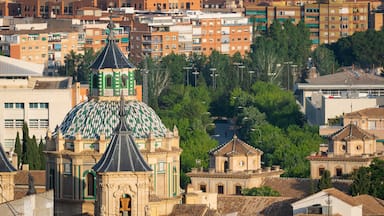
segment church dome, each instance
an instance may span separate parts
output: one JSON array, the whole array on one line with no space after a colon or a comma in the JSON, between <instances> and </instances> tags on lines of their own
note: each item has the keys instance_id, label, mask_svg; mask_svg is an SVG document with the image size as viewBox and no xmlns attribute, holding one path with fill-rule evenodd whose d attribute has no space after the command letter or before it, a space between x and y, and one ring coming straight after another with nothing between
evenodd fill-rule
<instances>
[{"instance_id":1,"label":"church dome","mask_svg":"<svg viewBox=\"0 0 384 216\"><path fill-rule=\"evenodd\" d=\"M83 139L98 139L101 134L105 134L106 138L111 138L113 132L119 121L119 101L100 101L94 99L81 103L76 106L67 114L62 123L58 128L65 139L74 139L77 134L80 134ZM126 120L130 131L131 131L134 138L148 138L151 133L155 137L164 137L167 131L161 120L154 110L144 103L137 101L125 101Z\"/></svg>"}]
</instances>

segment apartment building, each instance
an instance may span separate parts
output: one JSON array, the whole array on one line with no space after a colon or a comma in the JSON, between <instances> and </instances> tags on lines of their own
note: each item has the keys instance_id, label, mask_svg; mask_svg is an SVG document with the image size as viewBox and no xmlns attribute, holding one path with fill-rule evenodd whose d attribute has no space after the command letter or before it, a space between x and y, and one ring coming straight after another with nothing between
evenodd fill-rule
<instances>
[{"instance_id":1,"label":"apartment building","mask_svg":"<svg viewBox=\"0 0 384 216\"><path fill-rule=\"evenodd\" d=\"M380 16L371 16L371 10L379 6L379 1L370 2L366 1L347 1L336 0L332 1L321 1L317 3L309 3L311 2L296 4L293 3L285 5L278 4L278 2L274 2L266 5L245 4L245 13L253 25L255 32L265 32L275 20L282 22L288 19L293 21L296 25L299 21L303 21L310 30L310 38L314 48L320 44L326 44L335 42L340 38L350 36L355 32L366 31L373 22L380 26ZM377 18L379 21L374 22Z\"/></svg>"},{"instance_id":2,"label":"apartment building","mask_svg":"<svg viewBox=\"0 0 384 216\"><path fill-rule=\"evenodd\" d=\"M35 135L37 139L44 138L48 130L53 131L62 120L66 114L72 107L72 79L67 77L42 77L44 66L15 59L3 56L0 56L0 113L3 113L0 117L1 126L0 129L0 142L6 151L10 151L14 146L17 131L21 134L22 128L24 122L28 123L30 135Z\"/></svg>"},{"instance_id":3,"label":"apartment building","mask_svg":"<svg viewBox=\"0 0 384 216\"><path fill-rule=\"evenodd\" d=\"M139 15L134 18L133 27L130 38L131 48L131 56L134 61L138 61L142 58L143 54L154 58L158 58L173 53L189 55L193 53L208 55L215 50L225 54L232 55L238 52L243 55L249 50L252 40L252 28L247 19L238 13L205 13L194 11L190 11L183 15L168 16L162 15Z\"/></svg>"}]
</instances>

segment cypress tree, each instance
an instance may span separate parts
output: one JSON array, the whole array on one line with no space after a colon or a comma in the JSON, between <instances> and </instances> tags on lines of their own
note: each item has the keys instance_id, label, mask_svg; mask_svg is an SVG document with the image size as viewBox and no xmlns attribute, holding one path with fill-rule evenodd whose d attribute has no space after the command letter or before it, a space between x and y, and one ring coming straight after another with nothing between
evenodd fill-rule
<instances>
[{"instance_id":1,"label":"cypress tree","mask_svg":"<svg viewBox=\"0 0 384 216\"><path fill-rule=\"evenodd\" d=\"M30 138L28 153L27 151L28 156L29 154L30 164L30 168L31 170L35 170L40 169L40 155L38 149L36 138L34 135L31 140Z\"/></svg>"},{"instance_id":2,"label":"cypress tree","mask_svg":"<svg viewBox=\"0 0 384 216\"><path fill-rule=\"evenodd\" d=\"M29 130L28 126L25 121L22 129L23 138L22 145L22 163L25 164L29 164L29 160L27 152L28 150L28 143L30 139L29 136Z\"/></svg>"},{"instance_id":3,"label":"cypress tree","mask_svg":"<svg viewBox=\"0 0 384 216\"><path fill-rule=\"evenodd\" d=\"M17 132L15 143L15 153L16 153L18 157L17 166L19 166L22 160L22 148L20 138L19 132Z\"/></svg>"},{"instance_id":4,"label":"cypress tree","mask_svg":"<svg viewBox=\"0 0 384 216\"><path fill-rule=\"evenodd\" d=\"M44 144L42 139L40 139L39 147L38 151L39 149L40 163L40 169L43 170L45 169L46 162L46 158L44 152L43 152L45 148Z\"/></svg>"},{"instance_id":5,"label":"cypress tree","mask_svg":"<svg viewBox=\"0 0 384 216\"><path fill-rule=\"evenodd\" d=\"M321 190L333 187L331 180L330 174L329 170L324 170L324 171L319 181L318 185L318 189Z\"/></svg>"}]
</instances>

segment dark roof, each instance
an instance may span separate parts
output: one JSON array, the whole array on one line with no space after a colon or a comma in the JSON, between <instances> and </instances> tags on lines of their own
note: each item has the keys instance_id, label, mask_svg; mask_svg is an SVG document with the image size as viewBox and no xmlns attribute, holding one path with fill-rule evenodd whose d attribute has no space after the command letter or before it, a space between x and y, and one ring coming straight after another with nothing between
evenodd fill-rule
<instances>
[{"instance_id":1,"label":"dark roof","mask_svg":"<svg viewBox=\"0 0 384 216\"><path fill-rule=\"evenodd\" d=\"M114 39L110 40L110 38L107 43L107 44L99 55L90 67L90 68L94 69L113 68L111 69L124 68L134 68L134 66L122 52L118 46L115 43Z\"/></svg>"},{"instance_id":2,"label":"dark roof","mask_svg":"<svg viewBox=\"0 0 384 216\"><path fill-rule=\"evenodd\" d=\"M217 155L217 156L240 155L247 155L254 154L259 153L257 154L262 154L264 153L260 150L255 148L249 145L243 141L239 139L238 139L236 135L234 135L233 139L228 142L218 146L210 151L210 154Z\"/></svg>"},{"instance_id":3,"label":"dark roof","mask_svg":"<svg viewBox=\"0 0 384 216\"><path fill-rule=\"evenodd\" d=\"M93 169L97 172L109 172L132 171L151 171L151 169L142 156L139 150L136 145L131 133L128 128L128 125L126 121L126 112L124 108L124 100L122 95L120 103L120 108L119 113L120 119L115 131L107 148L101 159L94 165Z\"/></svg>"},{"instance_id":4,"label":"dark roof","mask_svg":"<svg viewBox=\"0 0 384 216\"><path fill-rule=\"evenodd\" d=\"M344 127L330 136L331 141L332 140L336 140L340 141L345 140L354 140L371 139L375 139L375 135L371 134L360 128L354 124L349 124Z\"/></svg>"},{"instance_id":5,"label":"dark roof","mask_svg":"<svg viewBox=\"0 0 384 216\"><path fill-rule=\"evenodd\" d=\"M108 40L107 44L90 67L90 68L94 69L113 68L111 69L126 68L135 68L135 67L122 52L118 46L116 45L115 40L113 34L113 29L114 25L112 21L108 24L109 34L107 41Z\"/></svg>"},{"instance_id":6,"label":"dark roof","mask_svg":"<svg viewBox=\"0 0 384 216\"><path fill-rule=\"evenodd\" d=\"M12 172L16 171L16 170L10 162L7 157L5 153L1 144L0 145L0 172Z\"/></svg>"},{"instance_id":7,"label":"dark roof","mask_svg":"<svg viewBox=\"0 0 384 216\"><path fill-rule=\"evenodd\" d=\"M341 72L337 72L339 73L325 75L318 77L310 79L306 79L307 83L314 85L383 85L384 83L384 78L373 74L367 73L364 71L360 69L353 67L344 67Z\"/></svg>"}]
</instances>

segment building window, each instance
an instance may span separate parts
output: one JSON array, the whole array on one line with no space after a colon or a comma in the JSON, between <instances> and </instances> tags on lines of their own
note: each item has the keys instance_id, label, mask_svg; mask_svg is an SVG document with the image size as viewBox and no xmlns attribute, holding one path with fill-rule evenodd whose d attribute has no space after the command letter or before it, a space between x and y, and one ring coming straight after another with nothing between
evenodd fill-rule
<instances>
[{"instance_id":1,"label":"building window","mask_svg":"<svg viewBox=\"0 0 384 216\"><path fill-rule=\"evenodd\" d=\"M200 189L202 192L206 192L206 185L204 184L202 185L200 185Z\"/></svg>"},{"instance_id":2,"label":"building window","mask_svg":"<svg viewBox=\"0 0 384 216\"><path fill-rule=\"evenodd\" d=\"M342 177L342 168L336 168L336 176L340 177L341 175Z\"/></svg>"},{"instance_id":3,"label":"building window","mask_svg":"<svg viewBox=\"0 0 384 216\"><path fill-rule=\"evenodd\" d=\"M112 76L111 75L107 75L106 78L106 88L112 88Z\"/></svg>"},{"instance_id":4,"label":"building window","mask_svg":"<svg viewBox=\"0 0 384 216\"><path fill-rule=\"evenodd\" d=\"M64 174L71 175L72 173L72 168L71 163L64 163Z\"/></svg>"},{"instance_id":5,"label":"building window","mask_svg":"<svg viewBox=\"0 0 384 216\"><path fill-rule=\"evenodd\" d=\"M15 122L15 127L18 128L22 128L24 123L24 120L22 119L16 119Z\"/></svg>"},{"instance_id":6,"label":"building window","mask_svg":"<svg viewBox=\"0 0 384 216\"><path fill-rule=\"evenodd\" d=\"M43 109L48 109L49 106L48 103L40 103L40 108Z\"/></svg>"},{"instance_id":7,"label":"building window","mask_svg":"<svg viewBox=\"0 0 384 216\"><path fill-rule=\"evenodd\" d=\"M49 123L48 119L40 119L39 126L41 128L48 128L49 124Z\"/></svg>"},{"instance_id":8,"label":"building window","mask_svg":"<svg viewBox=\"0 0 384 216\"><path fill-rule=\"evenodd\" d=\"M18 109L24 109L24 103L15 103L15 108Z\"/></svg>"},{"instance_id":9,"label":"building window","mask_svg":"<svg viewBox=\"0 0 384 216\"><path fill-rule=\"evenodd\" d=\"M38 103L29 103L29 108L33 109L37 109L38 107Z\"/></svg>"},{"instance_id":10,"label":"building window","mask_svg":"<svg viewBox=\"0 0 384 216\"><path fill-rule=\"evenodd\" d=\"M224 186L222 185L218 185L218 194L224 194Z\"/></svg>"},{"instance_id":11,"label":"building window","mask_svg":"<svg viewBox=\"0 0 384 216\"><path fill-rule=\"evenodd\" d=\"M240 195L243 193L241 193L242 191L242 187L240 186L236 186L235 189L236 195Z\"/></svg>"},{"instance_id":12,"label":"building window","mask_svg":"<svg viewBox=\"0 0 384 216\"><path fill-rule=\"evenodd\" d=\"M4 103L4 108L7 109L13 109L14 105L13 103Z\"/></svg>"},{"instance_id":13,"label":"building window","mask_svg":"<svg viewBox=\"0 0 384 216\"><path fill-rule=\"evenodd\" d=\"M92 173L88 173L86 177L87 181L87 195L90 196L95 196L95 177Z\"/></svg>"},{"instance_id":14,"label":"building window","mask_svg":"<svg viewBox=\"0 0 384 216\"><path fill-rule=\"evenodd\" d=\"M30 119L29 122L29 128L38 128L38 119Z\"/></svg>"},{"instance_id":15,"label":"building window","mask_svg":"<svg viewBox=\"0 0 384 216\"><path fill-rule=\"evenodd\" d=\"M14 126L14 121L11 119L5 119L4 124L5 128L13 128Z\"/></svg>"},{"instance_id":16,"label":"building window","mask_svg":"<svg viewBox=\"0 0 384 216\"><path fill-rule=\"evenodd\" d=\"M165 162L159 162L159 164L158 173L162 173L165 172L165 168L166 164Z\"/></svg>"},{"instance_id":17,"label":"building window","mask_svg":"<svg viewBox=\"0 0 384 216\"><path fill-rule=\"evenodd\" d=\"M319 176L322 176L324 174L325 170L325 168L319 168Z\"/></svg>"}]
</instances>

